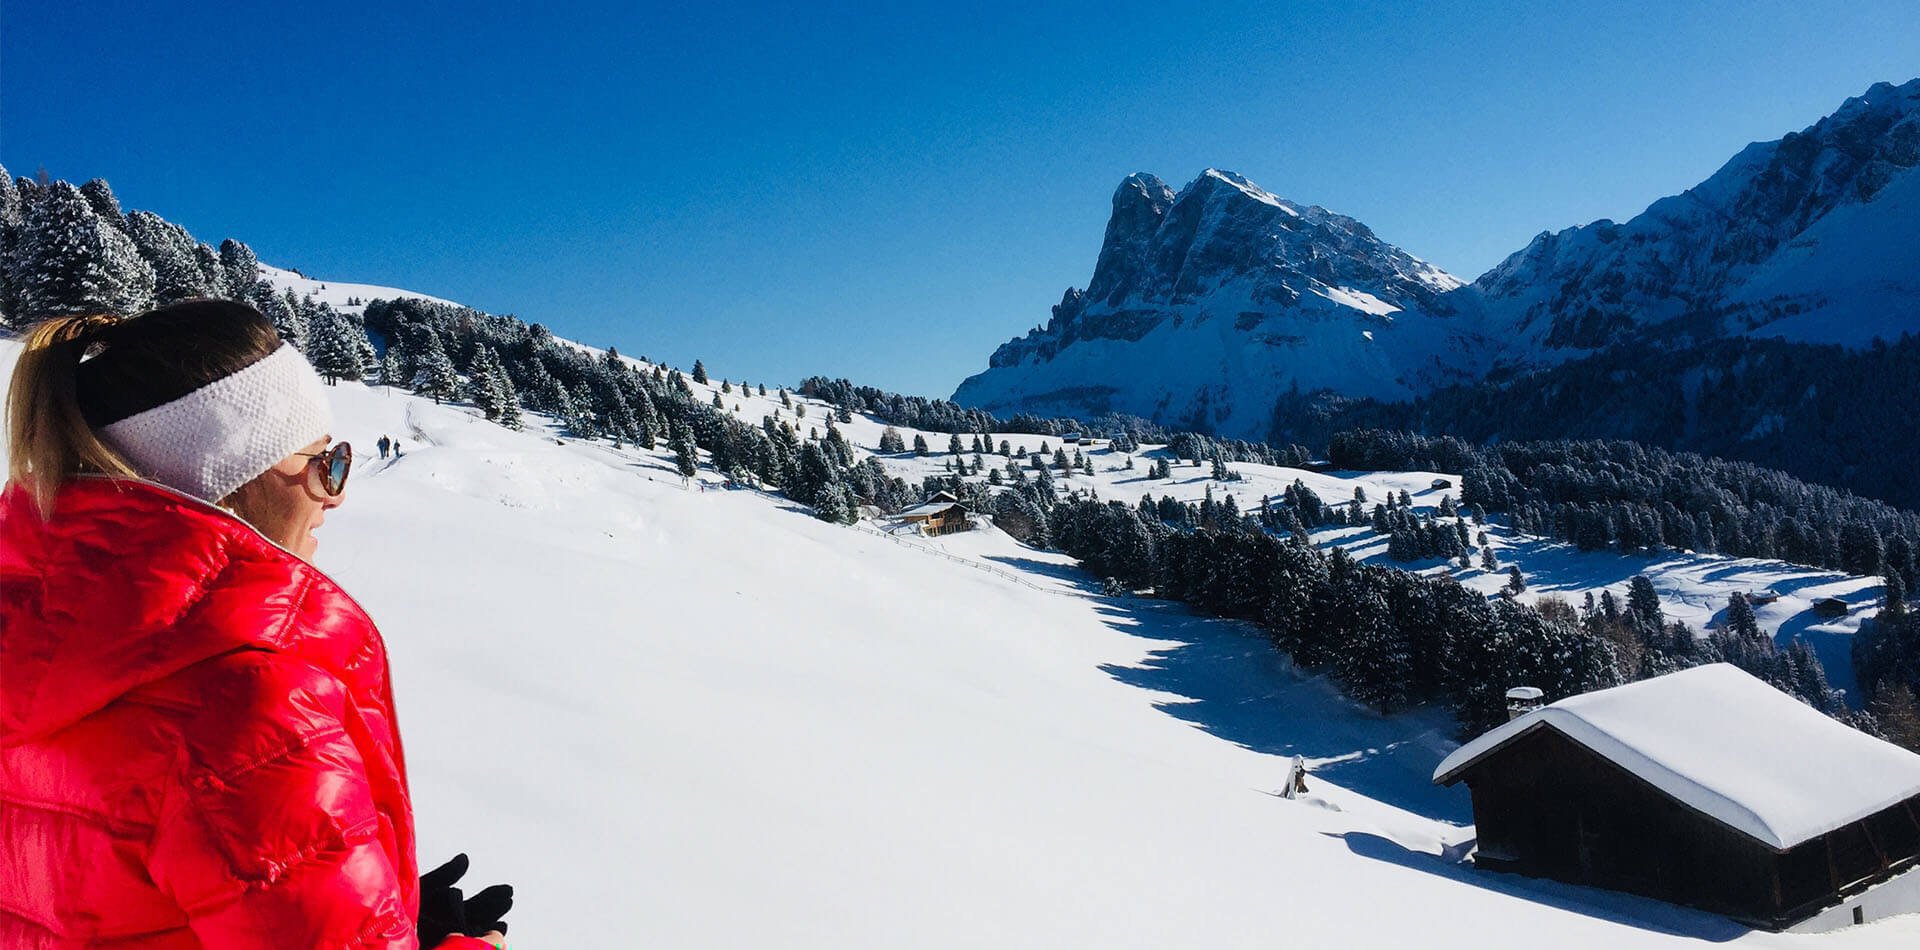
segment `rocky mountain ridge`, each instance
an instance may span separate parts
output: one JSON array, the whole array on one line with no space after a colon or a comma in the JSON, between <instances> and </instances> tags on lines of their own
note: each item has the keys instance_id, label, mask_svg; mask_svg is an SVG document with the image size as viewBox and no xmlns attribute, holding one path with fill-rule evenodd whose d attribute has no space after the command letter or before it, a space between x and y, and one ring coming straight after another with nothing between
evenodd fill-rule
<instances>
[{"instance_id":1,"label":"rocky mountain ridge","mask_svg":"<svg viewBox=\"0 0 1920 950\"><path fill-rule=\"evenodd\" d=\"M954 394L954 401L995 411L1085 416L1116 410L1223 435L1266 437L1279 396L1317 391L1388 402L1419 397L1440 387L1477 383L1495 369L1524 372L1586 356L1610 345L1651 343L1668 349L1736 335L1859 347L1920 328L1920 109L1920 78L1901 85L1878 84L1803 131L1748 146L1699 186L1660 200L1626 223L1603 220L1540 236L1470 284L1382 240L1353 218L1286 200L1231 172L1209 168L1178 193L1152 174L1131 174L1119 185L1095 270L1085 289L1068 289L1046 325L1005 343Z\"/></svg>"}]
</instances>

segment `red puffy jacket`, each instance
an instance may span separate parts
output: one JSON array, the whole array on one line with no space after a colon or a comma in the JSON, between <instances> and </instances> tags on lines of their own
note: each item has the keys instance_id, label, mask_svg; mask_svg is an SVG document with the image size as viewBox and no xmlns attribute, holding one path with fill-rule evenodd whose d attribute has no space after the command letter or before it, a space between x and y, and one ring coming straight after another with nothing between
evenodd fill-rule
<instances>
[{"instance_id":1,"label":"red puffy jacket","mask_svg":"<svg viewBox=\"0 0 1920 950\"><path fill-rule=\"evenodd\" d=\"M105 944L130 948L320 947L415 948L418 890L413 821L383 642L369 616L330 579L224 510L149 482L83 476L64 486L47 521L18 486L0 495L0 946L14 950ZM441 946L481 947L482 941L458 938Z\"/></svg>"}]
</instances>

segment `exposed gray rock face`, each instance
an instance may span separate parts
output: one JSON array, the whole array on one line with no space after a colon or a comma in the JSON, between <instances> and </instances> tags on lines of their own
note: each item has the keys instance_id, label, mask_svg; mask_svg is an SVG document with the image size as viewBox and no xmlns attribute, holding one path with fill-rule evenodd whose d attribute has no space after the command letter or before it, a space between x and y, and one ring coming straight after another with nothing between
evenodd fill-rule
<instances>
[{"instance_id":1,"label":"exposed gray rock face","mask_svg":"<svg viewBox=\"0 0 1920 950\"><path fill-rule=\"evenodd\" d=\"M992 355L989 370L964 382L955 400L998 410L1093 414L1112 409L1239 435L1263 434L1274 397L1290 388L1331 388L1382 396L1405 395L1439 382L1471 377L1485 348L1448 296L1461 281L1383 241L1355 219L1281 199L1233 173L1209 169L1177 194L1156 176L1135 173L1120 184L1094 274L1085 290L1069 289L1045 326L1004 345Z\"/></svg>"},{"instance_id":2,"label":"exposed gray rock face","mask_svg":"<svg viewBox=\"0 0 1920 950\"><path fill-rule=\"evenodd\" d=\"M1276 398L1293 389L1400 400L1451 383L1477 381L1496 365L1543 366L1624 341L1652 341L1668 347L1739 334L1854 346L1920 329L1920 82L1919 78L1899 86L1880 83L1804 131L1747 147L1706 181L1621 224L1606 220L1542 235L1469 285L1380 239L1354 218L1279 198L1234 173L1209 169L1178 193L1152 174L1130 175L1119 187L1093 275L1084 290L1068 289L1046 325L1000 346L985 371L962 382L953 399L999 412L1088 415L1117 410L1224 435L1265 437Z\"/></svg>"},{"instance_id":3,"label":"exposed gray rock face","mask_svg":"<svg viewBox=\"0 0 1920 950\"><path fill-rule=\"evenodd\" d=\"M1476 280L1471 289L1483 297L1490 317L1542 352L1515 351L1519 358L1555 360L1650 332L1674 342L1740 333L1855 345L1920 326L1920 107L1920 79L1898 86L1880 83L1807 129L1779 140L1749 145L1705 182L1681 194L1662 199L1624 225L1606 220L1543 235Z\"/></svg>"}]
</instances>

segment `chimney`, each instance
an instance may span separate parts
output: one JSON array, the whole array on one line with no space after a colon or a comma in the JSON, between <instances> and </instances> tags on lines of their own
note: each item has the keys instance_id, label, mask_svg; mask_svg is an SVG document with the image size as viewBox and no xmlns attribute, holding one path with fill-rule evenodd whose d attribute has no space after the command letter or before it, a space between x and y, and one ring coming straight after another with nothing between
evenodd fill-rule
<instances>
[{"instance_id":1,"label":"chimney","mask_svg":"<svg viewBox=\"0 0 1920 950\"><path fill-rule=\"evenodd\" d=\"M1528 686L1510 688L1506 693L1508 719L1511 721L1539 708L1543 705L1544 693L1540 688Z\"/></svg>"}]
</instances>

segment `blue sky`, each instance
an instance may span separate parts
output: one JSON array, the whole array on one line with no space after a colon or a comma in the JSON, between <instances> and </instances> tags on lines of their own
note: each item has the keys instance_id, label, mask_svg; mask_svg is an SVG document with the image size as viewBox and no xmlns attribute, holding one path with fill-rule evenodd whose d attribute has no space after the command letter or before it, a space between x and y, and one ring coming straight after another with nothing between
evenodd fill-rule
<instances>
[{"instance_id":1,"label":"blue sky","mask_svg":"<svg viewBox=\"0 0 1920 950\"><path fill-rule=\"evenodd\" d=\"M896 390L944 397L1002 341L1044 321L1063 290L1089 278L1115 186L1129 171L1152 171L1178 187L1209 165L1238 171L1278 194L1356 216L1386 239L1469 279L1540 232L1604 217L1623 219L1705 177L1746 143L1804 127L1873 83L1920 76L1920 4L1900 2L1556 3L862 4L307 4L248 16L235 5L8 1L0 10L0 159L12 173L109 179L127 207L153 209L206 239L243 238L266 260L319 277L400 285L543 323L566 336L759 382L826 373Z\"/></svg>"}]
</instances>

